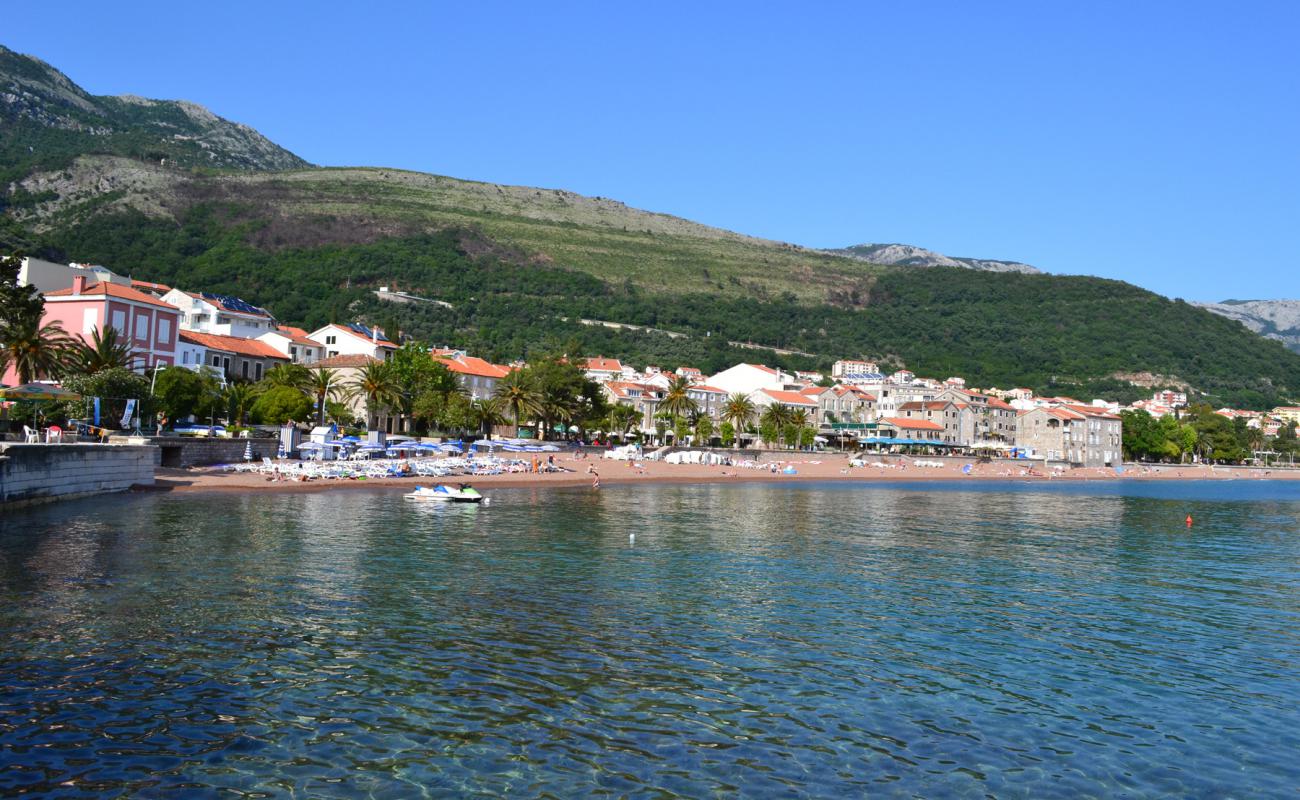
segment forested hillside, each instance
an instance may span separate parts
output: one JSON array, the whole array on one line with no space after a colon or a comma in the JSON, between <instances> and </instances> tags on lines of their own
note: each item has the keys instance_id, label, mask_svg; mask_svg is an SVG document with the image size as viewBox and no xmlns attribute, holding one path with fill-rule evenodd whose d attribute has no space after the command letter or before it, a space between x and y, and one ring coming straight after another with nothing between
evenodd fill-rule
<instances>
[{"instance_id":1,"label":"forested hillside","mask_svg":"<svg viewBox=\"0 0 1300 800\"><path fill-rule=\"evenodd\" d=\"M284 321L311 327L332 319L358 319L500 360L524 356L549 339L638 363L691 364L710 371L742 359L825 369L836 358L869 357L931 376L962 375L976 385L1017 385L1080 397L1137 398L1155 386L1187 387L1213 402L1258 407L1296 400L1300 392L1300 357L1226 319L1124 283L1085 277L989 272L947 267L896 267L748 236L567 191L496 185L383 168L300 168L301 160L244 127L201 113L189 104L90 96L47 64L0 49L0 173L0 249L105 264L120 272L196 290L232 292L271 309ZM373 291L384 285L453 305L383 303ZM580 318L653 327L687 334L680 338L581 325ZM734 347L730 341L808 352L800 358Z\"/></svg>"}]
</instances>

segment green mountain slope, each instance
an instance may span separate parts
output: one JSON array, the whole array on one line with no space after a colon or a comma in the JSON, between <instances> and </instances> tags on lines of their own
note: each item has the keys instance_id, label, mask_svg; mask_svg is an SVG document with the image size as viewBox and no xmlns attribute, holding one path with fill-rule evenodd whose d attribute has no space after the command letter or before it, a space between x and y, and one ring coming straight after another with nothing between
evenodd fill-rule
<instances>
[{"instance_id":1,"label":"green mountain slope","mask_svg":"<svg viewBox=\"0 0 1300 800\"><path fill-rule=\"evenodd\" d=\"M332 318L360 318L440 343L462 345L495 359L519 357L547 340L670 367L686 362L710 371L740 360L825 367L838 357L872 357L928 375L960 374L977 385L1021 385L1082 397L1137 398L1155 386L1189 386L1215 402L1262 407L1300 396L1300 357L1226 319L1121 282L1082 277L990 272L948 267L895 267L747 236L564 191L495 185L397 170L372 168L212 171L122 155L92 136L69 141L56 168L44 164L45 152L0 151L0 168L18 176L6 190L0 246L107 264L137 277L242 295L291 322L313 327ZM659 328L687 334L680 339L584 325L583 318ZM386 303L373 290L386 285L453 305ZM750 342L812 354L799 358L738 348L730 342ZM142 142L158 140L159 126L146 122L122 130ZM55 115L73 100L60 106L33 105L26 113ZM13 78L0 70L0 87Z\"/></svg>"}]
</instances>

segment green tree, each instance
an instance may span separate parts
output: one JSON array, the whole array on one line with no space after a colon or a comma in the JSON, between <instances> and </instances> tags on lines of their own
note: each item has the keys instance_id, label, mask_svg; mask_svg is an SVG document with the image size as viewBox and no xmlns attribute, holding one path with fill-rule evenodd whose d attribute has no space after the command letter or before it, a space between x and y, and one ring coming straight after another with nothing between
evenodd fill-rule
<instances>
[{"instance_id":1,"label":"green tree","mask_svg":"<svg viewBox=\"0 0 1300 800\"><path fill-rule=\"evenodd\" d=\"M363 366L347 387L349 392L353 397L359 397L365 400L368 415L374 416L377 427L382 428L389 411L400 406L402 402L401 389L394 372L385 362L373 361Z\"/></svg>"},{"instance_id":2,"label":"green tree","mask_svg":"<svg viewBox=\"0 0 1300 800\"><path fill-rule=\"evenodd\" d=\"M310 395L312 379L310 371L304 365L291 363L277 365L266 372L259 383L265 389L280 387L293 388Z\"/></svg>"},{"instance_id":3,"label":"green tree","mask_svg":"<svg viewBox=\"0 0 1300 800\"><path fill-rule=\"evenodd\" d=\"M542 394L532 373L524 369L511 371L497 383L494 396L501 404L502 410L512 418L516 429L516 436L523 420L538 417L542 411Z\"/></svg>"},{"instance_id":4,"label":"green tree","mask_svg":"<svg viewBox=\"0 0 1300 800\"><path fill-rule=\"evenodd\" d=\"M735 442L736 436L735 426L729 421L724 421L720 427L720 435L721 443L724 448L731 448Z\"/></svg>"},{"instance_id":5,"label":"green tree","mask_svg":"<svg viewBox=\"0 0 1300 800\"><path fill-rule=\"evenodd\" d=\"M694 431L696 442L701 446L709 446L714 431L712 419L706 415L701 415L696 420L694 426Z\"/></svg>"},{"instance_id":6,"label":"green tree","mask_svg":"<svg viewBox=\"0 0 1300 800\"><path fill-rule=\"evenodd\" d=\"M674 446L684 446L687 438L691 430L690 422L686 417L678 415L672 415L672 419L674 435Z\"/></svg>"},{"instance_id":7,"label":"green tree","mask_svg":"<svg viewBox=\"0 0 1300 800\"><path fill-rule=\"evenodd\" d=\"M28 383L38 379L56 377L64 372L75 342L56 322L40 326L39 318L21 317L0 330L0 374L10 367L16 372L18 383Z\"/></svg>"},{"instance_id":8,"label":"green tree","mask_svg":"<svg viewBox=\"0 0 1300 800\"><path fill-rule=\"evenodd\" d=\"M260 393L259 389L253 384L245 383L232 383L225 390L223 399L228 416L228 421L234 425L243 425L249 411L254 404ZM289 389L296 392L306 400L301 391L290 387L279 387ZM275 422L282 422L286 420L275 420Z\"/></svg>"},{"instance_id":9,"label":"green tree","mask_svg":"<svg viewBox=\"0 0 1300 800\"><path fill-rule=\"evenodd\" d=\"M154 396L159 409L173 422L198 414L210 405L207 401L211 398L220 394L220 388L214 375L205 367L200 373L183 367L172 366L159 371L154 380Z\"/></svg>"},{"instance_id":10,"label":"green tree","mask_svg":"<svg viewBox=\"0 0 1300 800\"><path fill-rule=\"evenodd\" d=\"M323 425L327 411L327 403L342 399L347 396L348 391L343 382L340 374L337 370L326 368L317 368L309 371L305 392L314 399L317 412L317 423Z\"/></svg>"},{"instance_id":11,"label":"green tree","mask_svg":"<svg viewBox=\"0 0 1300 800\"><path fill-rule=\"evenodd\" d=\"M119 428L128 400L137 399L137 416L141 419L149 419L156 413L150 393L150 380L143 376L122 368L110 368L88 375L78 373L66 376L62 382L65 387L82 395L82 399L65 404L60 413L79 419L93 419L93 398L100 397L101 427L112 429Z\"/></svg>"},{"instance_id":12,"label":"green tree","mask_svg":"<svg viewBox=\"0 0 1300 800\"><path fill-rule=\"evenodd\" d=\"M502 411L502 403L496 398L473 399L470 404L469 417L472 422L474 430L481 434L485 434L488 439L492 439L492 432L495 426L503 424L506 420Z\"/></svg>"},{"instance_id":13,"label":"green tree","mask_svg":"<svg viewBox=\"0 0 1300 800\"><path fill-rule=\"evenodd\" d=\"M0 256L0 331L6 331L11 325L36 323L37 328L44 310L44 302L36 288L32 285L18 286L18 275L22 265L22 258L18 256ZM5 338L0 335L0 342Z\"/></svg>"},{"instance_id":14,"label":"green tree","mask_svg":"<svg viewBox=\"0 0 1300 800\"><path fill-rule=\"evenodd\" d=\"M773 403L765 408L760 418L760 430L766 429L773 434L772 438L764 435L764 441L771 445L783 446L789 440L786 436L786 429L791 423L791 409L779 403Z\"/></svg>"},{"instance_id":15,"label":"green tree","mask_svg":"<svg viewBox=\"0 0 1300 800\"><path fill-rule=\"evenodd\" d=\"M641 418L641 413L633 406L616 402L610 406L607 416L607 430L611 433L618 433L621 438L626 438L628 432Z\"/></svg>"},{"instance_id":16,"label":"green tree","mask_svg":"<svg viewBox=\"0 0 1300 800\"><path fill-rule=\"evenodd\" d=\"M756 411L755 403L742 393L733 393L727 398L722 411L722 419L732 424L736 430L745 430L755 417Z\"/></svg>"},{"instance_id":17,"label":"green tree","mask_svg":"<svg viewBox=\"0 0 1300 800\"><path fill-rule=\"evenodd\" d=\"M689 379L683 376L674 376L670 380L660 405L662 410L675 417L685 418L697 409L697 402L689 396L688 392L692 385Z\"/></svg>"},{"instance_id":18,"label":"green tree","mask_svg":"<svg viewBox=\"0 0 1300 800\"><path fill-rule=\"evenodd\" d=\"M255 422L276 425L292 420L296 421L310 418L312 411L311 402L302 391L288 386L276 386L266 390L251 404L251 417Z\"/></svg>"},{"instance_id":19,"label":"green tree","mask_svg":"<svg viewBox=\"0 0 1300 800\"><path fill-rule=\"evenodd\" d=\"M136 353L132 346L120 338L117 330L112 327L102 330L96 326L92 331L90 341L77 340L71 345L67 369L89 375L105 369L116 368L132 369L135 365Z\"/></svg>"}]
</instances>

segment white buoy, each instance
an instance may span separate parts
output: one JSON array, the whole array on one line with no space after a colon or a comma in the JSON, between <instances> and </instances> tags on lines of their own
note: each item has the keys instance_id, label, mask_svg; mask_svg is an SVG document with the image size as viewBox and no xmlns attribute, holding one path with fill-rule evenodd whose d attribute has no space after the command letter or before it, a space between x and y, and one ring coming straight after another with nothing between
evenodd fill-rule
<instances>
[{"instance_id":1,"label":"white buoy","mask_svg":"<svg viewBox=\"0 0 1300 800\"><path fill-rule=\"evenodd\" d=\"M635 539L635 533L633 532L629 534L629 541L634 543Z\"/></svg>"}]
</instances>

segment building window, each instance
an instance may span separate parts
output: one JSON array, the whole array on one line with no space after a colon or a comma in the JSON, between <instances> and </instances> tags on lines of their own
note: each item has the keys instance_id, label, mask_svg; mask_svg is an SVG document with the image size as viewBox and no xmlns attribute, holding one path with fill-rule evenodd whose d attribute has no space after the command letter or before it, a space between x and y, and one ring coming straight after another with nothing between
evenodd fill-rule
<instances>
[{"instance_id":1,"label":"building window","mask_svg":"<svg viewBox=\"0 0 1300 800\"><path fill-rule=\"evenodd\" d=\"M328 345L336 344L336 335L327 335L325 343Z\"/></svg>"},{"instance_id":2,"label":"building window","mask_svg":"<svg viewBox=\"0 0 1300 800\"><path fill-rule=\"evenodd\" d=\"M92 308L86 308L83 313L83 332L86 336L90 336L93 332L98 324L98 309Z\"/></svg>"},{"instance_id":3,"label":"building window","mask_svg":"<svg viewBox=\"0 0 1300 800\"><path fill-rule=\"evenodd\" d=\"M212 366L216 367L220 367L220 356L213 354L212 357Z\"/></svg>"},{"instance_id":4,"label":"building window","mask_svg":"<svg viewBox=\"0 0 1300 800\"><path fill-rule=\"evenodd\" d=\"M169 341L170 337L170 319L159 318L157 325L157 335L159 343L165 343Z\"/></svg>"},{"instance_id":5,"label":"building window","mask_svg":"<svg viewBox=\"0 0 1300 800\"><path fill-rule=\"evenodd\" d=\"M112 327L117 330L118 334L124 338L127 334L126 314L124 310L114 310L112 313Z\"/></svg>"},{"instance_id":6,"label":"building window","mask_svg":"<svg viewBox=\"0 0 1300 800\"><path fill-rule=\"evenodd\" d=\"M262 365L259 361L259 363L255 364L255 380L261 380L262 376Z\"/></svg>"},{"instance_id":7,"label":"building window","mask_svg":"<svg viewBox=\"0 0 1300 800\"><path fill-rule=\"evenodd\" d=\"M241 368L242 377L246 379L249 377L249 362L245 360L242 363L242 370Z\"/></svg>"},{"instance_id":8,"label":"building window","mask_svg":"<svg viewBox=\"0 0 1300 800\"><path fill-rule=\"evenodd\" d=\"M149 317L142 315L138 315L135 319L135 338L139 340L143 340L147 341L149 337Z\"/></svg>"}]
</instances>

